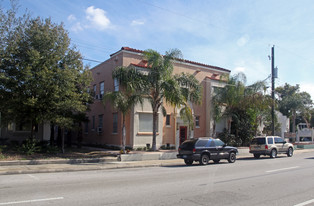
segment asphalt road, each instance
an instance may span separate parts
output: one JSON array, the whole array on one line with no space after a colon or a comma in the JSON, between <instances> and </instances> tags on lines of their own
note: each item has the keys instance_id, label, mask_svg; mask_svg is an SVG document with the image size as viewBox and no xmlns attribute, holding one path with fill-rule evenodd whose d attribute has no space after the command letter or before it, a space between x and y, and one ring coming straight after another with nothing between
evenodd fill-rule
<instances>
[{"instance_id":1,"label":"asphalt road","mask_svg":"<svg viewBox=\"0 0 314 206\"><path fill-rule=\"evenodd\" d=\"M218 164L210 164L206 166L195 165L191 166L175 166L144 168L106 170L81 172L8 175L0 176L0 205L109 205L187 205L191 206L196 205L301 205L314 205L314 152L294 155L291 159L283 155L275 159L263 158L256 160L252 158L242 159L230 164L224 161Z\"/></svg>"}]
</instances>

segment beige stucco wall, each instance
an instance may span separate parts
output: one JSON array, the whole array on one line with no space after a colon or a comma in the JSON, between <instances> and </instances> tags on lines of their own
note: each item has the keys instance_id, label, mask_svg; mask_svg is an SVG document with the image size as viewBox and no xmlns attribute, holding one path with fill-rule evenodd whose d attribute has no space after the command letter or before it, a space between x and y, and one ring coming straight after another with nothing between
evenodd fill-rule
<instances>
[{"instance_id":1,"label":"beige stucco wall","mask_svg":"<svg viewBox=\"0 0 314 206\"><path fill-rule=\"evenodd\" d=\"M211 136L212 120L210 112L211 102L211 92L213 84L218 84L216 80L212 80L213 74L218 79L220 79L220 75L229 73L215 68L210 68L206 66L199 65L189 62L175 61L173 74L178 74L185 73L194 74L196 78L201 84L203 88L203 97L201 105L193 105L194 116L200 116L200 127L193 129L194 137ZM99 144L107 144L120 145L121 143L122 131L122 117L120 112L118 118L118 134L112 134L112 115L114 111L109 103L106 103L105 108L100 100L95 100L94 104L91 105L91 110L87 113L90 121L88 134L84 134L84 141L87 142ZM97 86L97 93L99 93L99 83L104 80L105 86L105 92L113 90L112 70L115 68L122 65L127 67L131 64L145 64L142 54L125 50L121 50L115 54L108 60L92 69L93 81L91 85L91 91L95 83ZM152 113L152 109L149 102L145 102L143 106L137 104L127 117L126 124L127 145L134 147L143 147L147 144L152 144L152 134L147 134L139 133L139 115L141 112ZM178 133L177 126L187 125L179 118L177 109L165 104L168 116L170 114L170 126L165 125L166 118L159 112L157 143L157 147L167 144L174 145L178 145ZM91 119L94 115L96 119L96 128L98 124L98 115L103 113L104 117L103 133L99 134L91 129L92 124Z\"/></svg>"}]
</instances>

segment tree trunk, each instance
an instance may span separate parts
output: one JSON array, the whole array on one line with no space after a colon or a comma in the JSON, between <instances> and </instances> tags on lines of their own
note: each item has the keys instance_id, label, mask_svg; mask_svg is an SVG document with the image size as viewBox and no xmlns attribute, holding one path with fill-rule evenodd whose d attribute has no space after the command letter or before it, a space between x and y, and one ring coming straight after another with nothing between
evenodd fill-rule
<instances>
[{"instance_id":1,"label":"tree trunk","mask_svg":"<svg viewBox=\"0 0 314 206\"><path fill-rule=\"evenodd\" d=\"M158 120L158 113L157 111L153 111L153 135L152 146L152 150L155 151L157 150L156 143L157 130Z\"/></svg>"},{"instance_id":2,"label":"tree trunk","mask_svg":"<svg viewBox=\"0 0 314 206\"><path fill-rule=\"evenodd\" d=\"M72 147L72 130L68 130L67 135L67 147Z\"/></svg>"},{"instance_id":3,"label":"tree trunk","mask_svg":"<svg viewBox=\"0 0 314 206\"><path fill-rule=\"evenodd\" d=\"M213 127L212 137L215 138L216 136L215 132L216 128L216 122L214 120Z\"/></svg>"},{"instance_id":4,"label":"tree trunk","mask_svg":"<svg viewBox=\"0 0 314 206\"><path fill-rule=\"evenodd\" d=\"M62 145L62 130L60 126L58 126L57 142L58 147L61 147Z\"/></svg>"},{"instance_id":5,"label":"tree trunk","mask_svg":"<svg viewBox=\"0 0 314 206\"><path fill-rule=\"evenodd\" d=\"M51 123L51 127L50 140L50 145L53 146L54 144L54 139L55 133L54 128L54 124Z\"/></svg>"},{"instance_id":6,"label":"tree trunk","mask_svg":"<svg viewBox=\"0 0 314 206\"><path fill-rule=\"evenodd\" d=\"M293 123L292 128L293 126L293 131L291 132L295 133L296 131L296 111L293 111Z\"/></svg>"},{"instance_id":7,"label":"tree trunk","mask_svg":"<svg viewBox=\"0 0 314 206\"><path fill-rule=\"evenodd\" d=\"M61 147L62 153L66 153L65 152L64 146L66 145L64 145L65 141L65 136L64 135L65 131L64 133L64 128L61 129L62 133L61 135L62 139L61 137L62 141L61 142Z\"/></svg>"},{"instance_id":8,"label":"tree trunk","mask_svg":"<svg viewBox=\"0 0 314 206\"><path fill-rule=\"evenodd\" d=\"M80 148L82 147L82 141L83 137L82 132L82 125L80 122L79 125L77 136L77 147Z\"/></svg>"},{"instance_id":9,"label":"tree trunk","mask_svg":"<svg viewBox=\"0 0 314 206\"><path fill-rule=\"evenodd\" d=\"M126 136L125 121L125 115L123 115L123 119L122 132L122 150L124 155L126 153L125 149L126 143Z\"/></svg>"}]
</instances>

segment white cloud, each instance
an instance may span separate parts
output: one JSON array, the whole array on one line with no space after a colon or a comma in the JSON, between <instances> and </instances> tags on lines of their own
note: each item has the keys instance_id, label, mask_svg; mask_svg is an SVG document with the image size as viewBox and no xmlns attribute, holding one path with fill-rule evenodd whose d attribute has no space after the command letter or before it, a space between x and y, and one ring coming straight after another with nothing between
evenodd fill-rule
<instances>
[{"instance_id":1,"label":"white cloud","mask_svg":"<svg viewBox=\"0 0 314 206\"><path fill-rule=\"evenodd\" d=\"M245 35L243 36L237 40L237 45L241 47L245 45L246 45L249 40L249 36L247 35Z\"/></svg>"},{"instance_id":2,"label":"white cloud","mask_svg":"<svg viewBox=\"0 0 314 206\"><path fill-rule=\"evenodd\" d=\"M83 30L83 28L80 23L81 22L77 22L76 24L71 27L71 30L75 32L78 32Z\"/></svg>"},{"instance_id":3,"label":"white cloud","mask_svg":"<svg viewBox=\"0 0 314 206\"><path fill-rule=\"evenodd\" d=\"M235 73L243 72L243 73L247 70L243 67L236 67L234 70Z\"/></svg>"},{"instance_id":4,"label":"white cloud","mask_svg":"<svg viewBox=\"0 0 314 206\"><path fill-rule=\"evenodd\" d=\"M310 94L313 101L314 101L314 88L313 90L314 86L314 83L301 83L299 84L300 86L300 91L304 92L302 91L304 91Z\"/></svg>"},{"instance_id":5,"label":"white cloud","mask_svg":"<svg viewBox=\"0 0 314 206\"><path fill-rule=\"evenodd\" d=\"M145 21L143 20L133 20L130 25L133 26L138 26L146 24L145 23Z\"/></svg>"},{"instance_id":6,"label":"white cloud","mask_svg":"<svg viewBox=\"0 0 314 206\"><path fill-rule=\"evenodd\" d=\"M110 24L110 20L107 18L106 13L104 10L98 8L94 8L94 6L91 6L87 8L85 12L86 12L86 16L87 20L89 20L92 26L99 30L104 30L108 28L109 28Z\"/></svg>"},{"instance_id":7,"label":"white cloud","mask_svg":"<svg viewBox=\"0 0 314 206\"><path fill-rule=\"evenodd\" d=\"M76 17L72 14L68 16L67 20L71 22L75 21L76 19Z\"/></svg>"}]
</instances>

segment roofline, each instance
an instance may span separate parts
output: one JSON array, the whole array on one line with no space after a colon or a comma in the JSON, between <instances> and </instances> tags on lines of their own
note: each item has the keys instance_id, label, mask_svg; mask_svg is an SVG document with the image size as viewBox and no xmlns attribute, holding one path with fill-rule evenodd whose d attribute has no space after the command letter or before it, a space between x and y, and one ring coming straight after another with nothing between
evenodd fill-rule
<instances>
[{"instance_id":1,"label":"roofline","mask_svg":"<svg viewBox=\"0 0 314 206\"><path fill-rule=\"evenodd\" d=\"M232 71L230 70L219 67L205 64L188 60L184 59L176 58L175 61L183 63L195 65L200 66L207 68L214 69L216 70L230 73ZM122 47L120 50L110 55L110 57L112 57L122 52L123 51L125 51L139 54L143 54L145 52L142 50L135 49L128 47Z\"/></svg>"}]
</instances>

